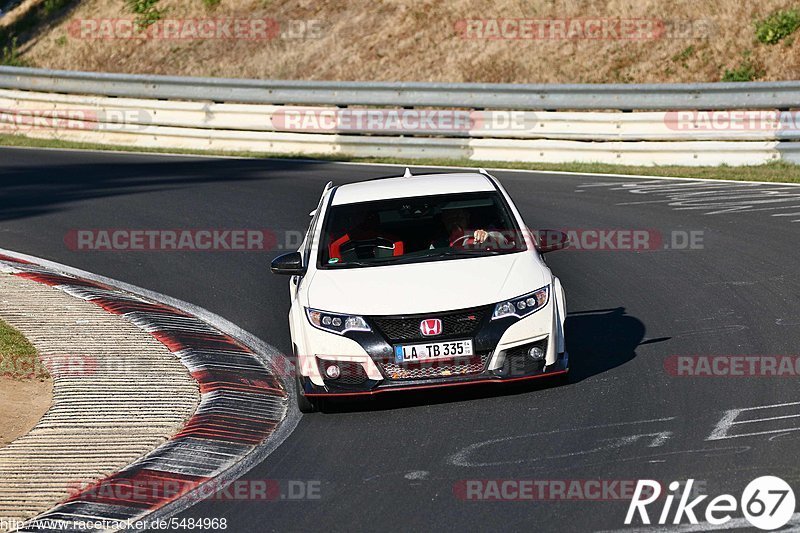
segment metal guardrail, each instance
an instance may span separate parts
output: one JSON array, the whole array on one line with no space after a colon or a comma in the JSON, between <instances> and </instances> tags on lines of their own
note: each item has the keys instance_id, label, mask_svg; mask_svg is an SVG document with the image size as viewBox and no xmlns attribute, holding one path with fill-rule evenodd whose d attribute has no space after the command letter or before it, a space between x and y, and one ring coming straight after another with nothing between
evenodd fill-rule
<instances>
[{"instance_id":1,"label":"metal guardrail","mask_svg":"<svg viewBox=\"0 0 800 533\"><path fill-rule=\"evenodd\" d=\"M132 147L312 155L452 159L475 161L542 162L598 162L633 165L749 165L781 160L800 164L799 112L774 113L776 109L800 107L800 82L661 85L518 85L269 81L126 75L0 67L0 124L8 133L42 138ZM440 129L415 126L363 128L336 122L332 130L287 119L294 113L306 118L341 112L344 106L366 107L358 112L398 114L397 108L450 108L433 110L441 115L468 113L470 126L454 130L443 121ZM721 129L700 109L719 113L731 123ZM512 111L521 124L504 126L491 119L509 117ZM430 109L417 109L404 114L430 113Z\"/></svg>"},{"instance_id":2,"label":"metal guardrail","mask_svg":"<svg viewBox=\"0 0 800 533\"><path fill-rule=\"evenodd\" d=\"M0 67L0 88L74 94L87 94L122 97L264 104L354 105L523 110L680 110L785 109L800 107L800 81L722 83L629 85L625 84L585 84L563 85L541 84L511 84L355 82L254 80L98 73L11 67Z\"/></svg>"},{"instance_id":3,"label":"metal guardrail","mask_svg":"<svg viewBox=\"0 0 800 533\"><path fill-rule=\"evenodd\" d=\"M105 97L0 89L0 131L24 133L28 128L49 124L83 123L80 128L94 127L108 132L141 129L152 126L231 131L305 133L325 135L363 135L399 137L434 137L574 140L597 142L616 141L747 141L800 140L800 113L769 111L712 111L701 113L694 111L595 112L577 111L535 111L391 109L361 108L356 111L332 106L287 106ZM732 121L733 127L715 127L713 117L719 115ZM418 118L426 114L443 118L421 126L424 121ZM393 113L404 118L393 123L388 118ZM365 112L375 115L375 121L362 119ZM363 112L360 122L352 117L356 112Z\"/></svg>"}]
</instances>

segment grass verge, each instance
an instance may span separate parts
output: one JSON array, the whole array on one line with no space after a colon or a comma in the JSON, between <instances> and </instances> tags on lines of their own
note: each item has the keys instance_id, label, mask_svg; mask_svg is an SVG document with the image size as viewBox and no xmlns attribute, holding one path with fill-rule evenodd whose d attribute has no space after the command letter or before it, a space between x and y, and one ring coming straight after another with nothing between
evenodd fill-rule
<instances>
[{"instance_id":1,"label":"grass verge","mask_svg":"<svg viewBox=\"0 0 800 533\"><path fill-rule=\"evenodd\" d=\"M43 380L47 379L49 375L39 358L36 350L21 333L0 319L0 377L9 378L16 381L21 381L34 379Z\"/></svg>"},{"instance_id":2,"label":"grass verge","mask_svg":"<svg viewBox=\"0 0 800 533\"><path fill-rule=\"evenodd\" d=\"M631 166L600 163L524 163L493 161L477 161L462 159L437 159L367 158L351 157L344 154L330 155L284 154L253 152L241 152L129 147L44 139L38 139L15 135L0 134L0 146L135 152L140 153L246 157L251 158L294 159L346 162L359 162L381 164L397 164L413 166L476 167L566 172L638 175L743 181L757 181L781 183L800 183L800 166L780 161L760 165L744 166L708 166L698 167L673 165L657 166Z\"/></svg>"}]
</instances>

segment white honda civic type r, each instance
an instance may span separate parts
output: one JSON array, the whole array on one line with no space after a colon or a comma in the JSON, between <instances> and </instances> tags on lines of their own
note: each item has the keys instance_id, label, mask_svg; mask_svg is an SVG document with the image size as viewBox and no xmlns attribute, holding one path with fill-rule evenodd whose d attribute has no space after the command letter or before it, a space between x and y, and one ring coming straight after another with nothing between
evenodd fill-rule
<instances>
[{"instance_id":1,"label":"white honda civic type r","mask_svg":"<svg viewBox=\"0 0 800 533\"><path fill-rule=\"evenodd\" d=\"M506 191L494 177L482 170L478 172L416 175L377 179L325 188L299 251L275 258L271 271L291 276L289 323L295 356L298 407L304 412L314 411L325 398L371 395L385 392L476 383L501 383L565 374L569 370L564 338L565 296L560 283L543 261L542 252L567 246L566 235L551 231L545 242L527 227Z\"/></svg>"}]
</instances>

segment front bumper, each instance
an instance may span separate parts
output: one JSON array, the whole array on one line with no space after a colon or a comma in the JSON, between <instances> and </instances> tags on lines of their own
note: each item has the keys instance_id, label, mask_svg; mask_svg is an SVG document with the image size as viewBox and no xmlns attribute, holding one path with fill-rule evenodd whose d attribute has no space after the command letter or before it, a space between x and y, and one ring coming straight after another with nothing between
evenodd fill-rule
<instances>
[{"instance_id":1,"label":"front bumper","mask_svg":"<svg viewBox=\"0 0 800 533\"><path fill-rule=\"evenodd\" d=\"M315 384L306 376L299 376L299 382L305 396L313 398L326 397L348 397L371 396L388 392L407 391L429 389L437 389L456 386L488 384L505 384L563 375L569 373L568 356L566 352L559 356L553 365L545 365L540 371L524 375L517 375L503 376L487 371L478 374L415 380L373 380L367 379L360 388L350 390L327 383L321 387Z\"/></svg>"},{"instance_id":2,"label":"front bumper","mask_svg":"<svg viewBox=\"0 0 800 533\"><path fill-rule=\"evenodd\" d=\"M563 339L556 338L561 332L557 307L552 300L546 306L528 317L491 320L490 308L456 311L451 313L476 313L479 317L474 329L459 336L472 339L475 353L473 357L423 363L398 364L393 361L394 345L415 342L411 339L401 340L388 334L385 326L378 327L376 320L386 317L369 318L373 332L354 332L341 336L315 330L307 332L314 337L308 345L318 347L310 352L314 355L298 356L302 369L297 375L303 394L309 397L373 395L393 391L414 390L486 383L507 383L565 374L569 368L567 355L563 348ZM535 362L527 352L533 346L539 346L545 353L545 357ZM335 379L328 378L325 373L327 366L336 364L342 373ZM413 321L425 316L401 317Z\"/></svg>"}]
</instances>

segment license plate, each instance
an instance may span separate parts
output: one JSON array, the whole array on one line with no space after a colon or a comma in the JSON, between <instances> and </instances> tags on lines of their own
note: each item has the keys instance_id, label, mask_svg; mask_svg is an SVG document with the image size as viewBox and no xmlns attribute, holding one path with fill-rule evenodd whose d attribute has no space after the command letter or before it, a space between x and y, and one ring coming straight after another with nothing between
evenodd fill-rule
<instances>
[{"instance_id":1,"label":"license plate","mask_svg":"<svg viewBox=\"0 0 800 533\"><path fill-rule=\"evenodd\" d=\"M395 363L402 363L440 359L446 359L473 355L473 347L472 340L460 340L454 341L416 344L395 346Z\"/></svg>"}]
</instances>

